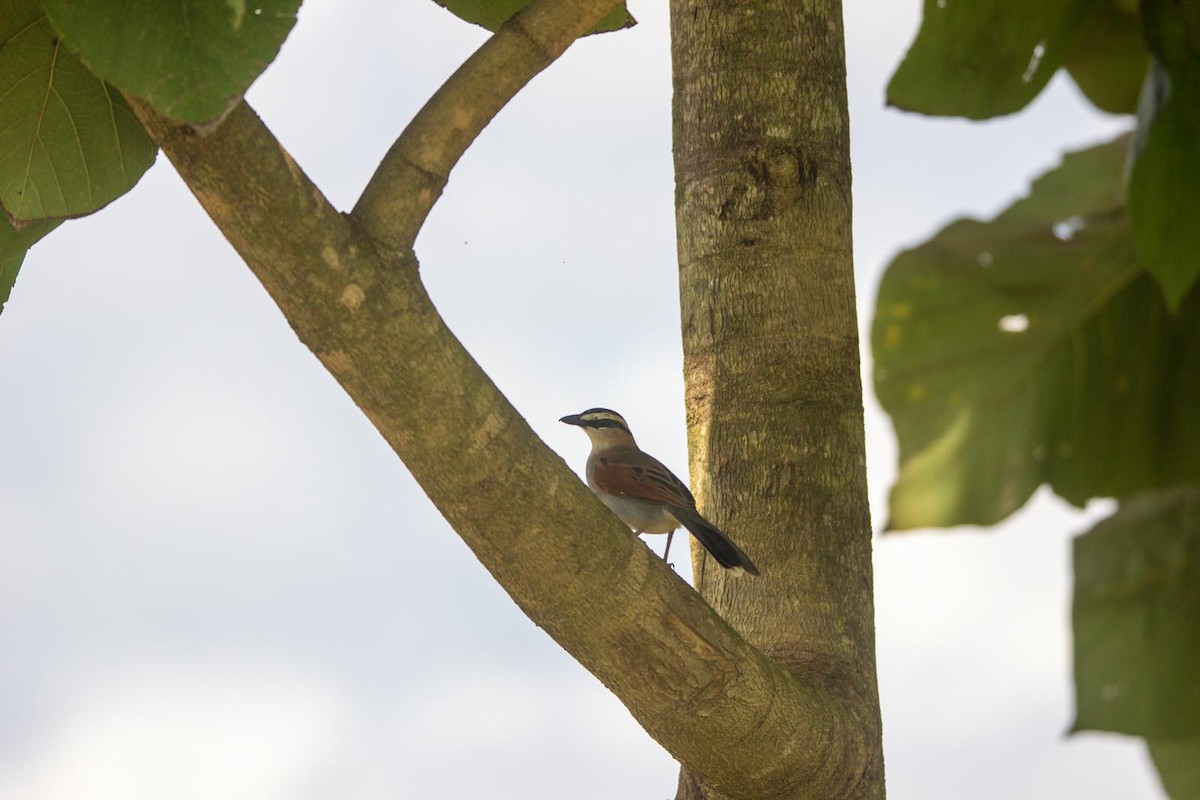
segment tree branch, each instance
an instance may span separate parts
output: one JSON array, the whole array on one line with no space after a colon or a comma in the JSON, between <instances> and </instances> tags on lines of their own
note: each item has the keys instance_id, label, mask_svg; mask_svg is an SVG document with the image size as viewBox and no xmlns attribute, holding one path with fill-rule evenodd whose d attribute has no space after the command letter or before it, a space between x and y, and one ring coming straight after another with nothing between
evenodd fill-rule
<instances>
[{"instance_id":1,"label":"tree branch","mask_svg":"<svg viewBox=\"0 0 1200 800\"><path fill-rule=\"evenodd\" d=\"M614 692L656 740L729 796L762 799L789 796L800 787L813 796L831 796L864 748L856 704L829 690L818 676L789 675L751 646L601 505L556 454L547 449L446 327L421 285L411 248L375 247L380 235L397 242L403 236L377 218L372 235L363 237L321 194L244 102L213 133L202 137L157 115L146 103L130 98L136 113L217 225L266 288L296 332L380 431L452 526L526 614ZM379 178L379 190L400 185L397 178Z\"/></svg>"},{"instance_id":2,"label":"tree branch","mask_svg":"<svg viewBox=\"0 0 1200 800\"><path fill-rule=\"evenodd\" d=\"M382 160L352 212L366 234L392 248L411 248L422 224L447 183L451 169L483 129L521 88L562 54L571 43L589 31L618 4L618 0L534 0L490 38L446 81L413 119Z\"/></svg>"}]
</instances>

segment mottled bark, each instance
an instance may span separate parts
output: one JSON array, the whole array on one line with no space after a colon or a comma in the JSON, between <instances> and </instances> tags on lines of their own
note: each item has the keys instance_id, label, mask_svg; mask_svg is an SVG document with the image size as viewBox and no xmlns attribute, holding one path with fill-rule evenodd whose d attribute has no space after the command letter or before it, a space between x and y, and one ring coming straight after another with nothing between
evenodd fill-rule
<instances>
[{"instance_id":1,"label":"mottled bark","mask_svg":"<svg viewBox=\"0 0 1200 800\"><path fill-rule=\"evenodd\" d=\"M762 580L731 580L695 547L692 558L702 593L741 634L806 685L818 686L839 699L845 714L836 724L855 728L858 749L841 757L846 770L831 787L796 786L788 797L879 798L884 795L874 644L870 523L866 487L863 415L852 262L851 180L841 5L837 0L671 0L677 220L692 486L704 512L742 545L763 571ZM684 767L679 798L716 797L707 774Z\"/></svg>"}]
</instances>

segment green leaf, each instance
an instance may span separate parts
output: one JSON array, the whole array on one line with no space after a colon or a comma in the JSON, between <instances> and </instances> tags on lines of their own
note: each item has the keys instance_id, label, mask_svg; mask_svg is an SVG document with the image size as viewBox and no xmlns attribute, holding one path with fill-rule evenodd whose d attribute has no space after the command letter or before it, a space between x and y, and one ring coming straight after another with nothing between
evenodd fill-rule
<instances>
[{"instance_id":1,"label":"green leaf","mask_svg":"<svg viewBox=\"0 0 1200 800\"><path fill-rule=\"evenodd\" d=\"M47 15L67 43L100 77L134 95L147 99L160 113L177 120L201 122L217 118L238 101L261 72L271 63L294 25L301 0L259 0L249 7L243 2L201 0L44 0Z\"/></svg>"},{"instance_id":2,"label":"green leaf","mask_svg":"<svg viewBox=\"0 0 1200 800\"><path fill-rule=\"evenodd\" d=\"M1119 511L1074 541L1075 592L1073 609L1077 711L1075 729L1104 730L1165 739L1200 738L1200 486L1190 485L1159 492L1141 494L1123 503Z\"/></svg>"},{"instance_id":3,"label":"green leaf","mask_svg":"<svg viewBox=\"0 0 1200 800\"><path fill-rule=\"evenodd\" d=\"M1162 64L1148 75L1145 101L1139 111L1139 147L1130 177L1129 206L1139 255L1159 280L1169 305L1175 309L1200 274L1200 0L1146 0L1142 7L1147 39Z\"/></svg>"},{"instance_id":4,"label":"green leaf","mask_svg":"<svg viewBox=\"0 0 1200 800\"><path fill-rule=\"evenodd\" d=\"M1200 800L1200 738L1195 739L1164 740L1148 740L1148 747L1155 766L1159 773L1165 791L1172 800Z\"/></svg>"},{"instance_id":5,"label":"green leaf","mask_svg":"<svg viewBox=\"0 0 1200 800\"><path fill-rule=\"evenodd\" d=\"M25 256L29 248L61 223L61 220L45 220L28 224L18 229L14 227L4 214L0 214L0 313L8 299Z\"/></svg>"},{"instance_id":6,"label":"green leaf","mask_svg":"<svg viewBox=\"0 0 1200 800\"><path fill-rule=\"evenodd\" d=\"M1066 156L1061 166L1035 181L1031 193L988 223L958 220L922 246L899 255L888 268L880 286L872 334L876 394L895 424L900 448L900 474L890 496L891 528L995 523L1020 507L1043 481L1072 503L1200 478L1200 327L1200 292L1194 294L1178 318L1167 312L1155 283L1138 263L1122 201L1122 179L1126 138Z\"/></svg>"},{"instance_id":7,"label":"green leaf","mask_svg":"<svg viewBox=\"0 0 1200 800\"><path fill-rule=\"evenodd\" d=\"M94 211L129 190L154 161L156 149L120 95L91 74L59 41L36 0L0 0L0 127L0 203L14 219L25 220L77 216Z\"/></svg>"},{"instance_id":8,"label":"green leaf","mask_svg":"<svg viewBox=\"0 0 1200 800\"><path fill-rule=\"evenodd\" d=\"M1179 72L1194 70L1197 65L1197 57L1200 52L1200 0L1142 0L1139 5L1146 39L1158 59L1177 77Z\"/></svg>"},{"instance_id":9,"label":"green leaf","mask_svg":"<svg viewBox=\"0 0 1200 800\"><path fill-rule=\"evenodd\" d=\"M528 4L529 0L433 0L438 5L444 7L463 20L483 27L494 32L498 30L502 24ZM593 34L614 31L634 26L636 22L623 1L607 15L589 32Z\"/></svg>"},{"instance_id":10,"label":"green leaf","mask_svg":"<svg viewBox=\"0 0 1200 800\"><path fill-rule=\"evenodd\" d=\"M923 21L918 34L887 88L888 104L925 114L964 116L975 120L1016 112L1032 100L1075 49L1076 42L1093 14L1100 10L1101 0L925 0Z\"/></svg>"},{"instance_id":11,"label":"green leaf","mask_svg":"<svg viewBox=\"0 0 1200 800\"><path fill-rule=\"evenodd\" d=\"M1136 13L1125 12L1111 5L1105 5L1085 29L1074 51L1066 63L1069 73L1089 100L1100 109L1112 113L1132 114L1136 110L1139 92L1149 63L1149 53L1144 42Z\"/></svg>"},{"instance_id":12,"label":"green leaf","mask_svg":"<svg viewBox=\"0 0 1200 800\"><path fill-rule=\"evenodd\" d=\"M1167 301L1172 308L1177 308L1185 294L1200 275L1200 75L1196 80L1175 81L1166 104L1154 120L1146 138L1146 145L1134 162L1129 185L1129 206L1138 253L1150 271L1160 282Z\"/></svg>"}]
</instances>

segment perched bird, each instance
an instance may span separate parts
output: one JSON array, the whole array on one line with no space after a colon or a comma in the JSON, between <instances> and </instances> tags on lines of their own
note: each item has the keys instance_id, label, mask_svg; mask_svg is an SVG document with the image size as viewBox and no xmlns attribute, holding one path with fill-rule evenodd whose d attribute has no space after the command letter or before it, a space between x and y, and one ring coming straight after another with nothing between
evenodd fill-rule
<instances>
[{"instance_id":1,"label":"perched bird","mask_svg":"<svg viewBox=\"0 0 1200 800\"><path fill-rule=\"evenodd\" d=\"M624 418L615 412L604 408L593 408L576 415L564 416L560 421L583 429L591 441L592 449L587 460L585 472L588 485L604 504L636 533L668 533L668 539L663 558L667 558L674 531L681 526L685 527L722 566L734 572L759 575L759 571L750 558L721 531L709 522L697 511L694 498L686 486L660 462L639 449Z\"/></svg>"}]
</instances>

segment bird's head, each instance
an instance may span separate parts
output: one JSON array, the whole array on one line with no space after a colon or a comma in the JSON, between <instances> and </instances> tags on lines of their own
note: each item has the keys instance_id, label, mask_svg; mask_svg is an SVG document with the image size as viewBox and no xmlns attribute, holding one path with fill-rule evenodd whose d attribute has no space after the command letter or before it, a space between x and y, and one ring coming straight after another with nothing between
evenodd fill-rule
<instances>
[{"instance_id":1,"label":"bird's head","mask_svg":"<svg viewBox=\"0 0 1200 800\"><path fill-rule=\"evenodd\" d=\"M627 424L621 415L609 409L601 408L593 408L578 414L565 416L559 421L582 428L596 447L606 447L635 442Z\"/></svg>"}]
</instances>

